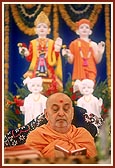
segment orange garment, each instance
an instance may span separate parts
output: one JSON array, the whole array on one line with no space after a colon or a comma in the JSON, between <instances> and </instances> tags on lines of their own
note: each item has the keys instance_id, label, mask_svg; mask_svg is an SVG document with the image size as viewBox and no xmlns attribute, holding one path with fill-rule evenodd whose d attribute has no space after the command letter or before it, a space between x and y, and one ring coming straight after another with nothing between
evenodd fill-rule
<instances>
[{"instance_id":1,"label":"orange garment","mask_svg":"<svg viewBox=\"0 0 115 168\"><path fill-rule=\"evenodd\" d=\"M87 42L79 38L80 39L75 39L75 40L71 42L69 48L74 56L73 65L72 81L73 80L78 80L76 79L82 80L87 78L89 79L93 79L91 80L95 81L97 73L96 66L96 62L95 62L93 49L91 47L91 54L89 58L87 60L88 64L87 66L83 66L83 59L80 54L78 43L79 40L81 45L81 50L83 54L83 57L86 58L87 58L89 51L89 42Z\"/></svg>"},{"instance_id":2,"label":"orange garment","mask_svg":"<svg viewBox=\"0 0 115 168\"><path fill-rule=\"evenodd\" d=\"M59 133L51 129L48 125L49 124L45 124L41 126L36 128L36 129L31 132L30 133L27 138L26 143L28 145L35 148L41 152L44 157L55 157L55 153L54 146L55 144L59 145L64 148L68 150L72 150L77 149L84 147L87 149L87 156L91 157L95 157L96 155L96 149L93 137L91 135L87 130L81 127L77 128L73 125L71 127L68 133L64 134Z\"/></svg>"}]
</instances>

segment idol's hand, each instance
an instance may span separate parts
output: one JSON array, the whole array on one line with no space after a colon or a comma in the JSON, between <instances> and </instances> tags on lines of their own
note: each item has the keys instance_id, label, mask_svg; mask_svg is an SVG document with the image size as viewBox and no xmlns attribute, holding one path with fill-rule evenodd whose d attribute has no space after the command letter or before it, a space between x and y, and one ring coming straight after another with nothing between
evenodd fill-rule
<instances>
[{"instance_id":1,"label":"idol's hand","mask_svg":"<svg viewBox=\"0 0 115 168\"><path fill-rule=\"evenodd\" d=\"M59 37L58 37L55 42L54 47L56 52L60 52L62 45L62 39Z\"/></svg>"},{"instance_id":2,"label":"idol's hand","mask_svg":"<svg viewBox=\"0 0 115 168\"><path fill-rule=\"evenodd\" d=\"M29 52L27 48L25 47L19 47L19 53L24 56L28 56L29 54Z\"/></svg>"},{"instance_id":3,"label":"idol's hand","mask_svg":"<svg viewBox=\"0 0 115 168\"><path fill-rule=\"evenodd\" d=\"M71 57L72 53L71 52L69 49L63 48L62 51L62 56L67 57Z\"/></svg>"},{"instance_id":4,"label":"idol's hand","mask_svg":"<svg viewBox=\"0 0 115 168\"><path fill-rule=\"evenodd\" d=\"M105 43L106 42L102 41L98 43L98 52L101 54L103 54L105 49Z\"/></svg>"}]
</instances>

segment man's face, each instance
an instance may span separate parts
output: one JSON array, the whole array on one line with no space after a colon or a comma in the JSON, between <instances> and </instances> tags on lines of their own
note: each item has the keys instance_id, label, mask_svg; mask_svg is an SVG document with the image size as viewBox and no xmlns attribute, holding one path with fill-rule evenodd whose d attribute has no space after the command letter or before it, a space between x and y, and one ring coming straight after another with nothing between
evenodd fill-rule
<instances>
[{"instance_id":1,"label":"man's face","mask_svg":"<svg viewBox=\"0 0 115 168\"><path fill-rule=\"evenodd\" d=\"M50 100L49 106L48 107L46 111L45 110L46 117L48 121L48 123L51 127L53 129L58 132L62 133L66 133L69 129L70 128L73 117L73 109L71 100L66 96L62 94L63 95L59 94L61 95L58 95Z\"/></svg>"}]
</instances>

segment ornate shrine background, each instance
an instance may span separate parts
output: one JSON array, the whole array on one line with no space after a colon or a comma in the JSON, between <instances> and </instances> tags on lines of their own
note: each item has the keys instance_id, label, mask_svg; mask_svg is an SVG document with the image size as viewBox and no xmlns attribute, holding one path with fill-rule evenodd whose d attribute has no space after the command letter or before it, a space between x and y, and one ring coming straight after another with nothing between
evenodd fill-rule
<instances>
[{"instance_id":1,"label":"ornate shrine background","mask_svg":"<svg viewBox=\"0 0 115 168\"><path fill-rule=\"evenodd\" d=\"M79 2L75 4L32 4L4 3L3 10L4 17L2 21L3 21L3 53L2 58L4 62L4 89L5 93L9 93L10 99L6 98L6 103L5 104L3 113L4 117L4 132L6 133L10 130L18 128L23 125L23 116L20 112L19 108L22 101L19 96L13 96L17 94L17 89L16 84L20 87L22 84L22 77L28 68L29 64L23 57L19 54L17 44L20 42L26 43L28 45L30 40L34 39L36 37L34 33L33 23L37 15L43 10L47 15L50 19L51 23L51 32L48 37L55 40L59 35L63 40L63 44L68 46L73 39L77 38L75 31L75 21L76 21L82 18L87 18L91 21L91 25L93 32L90 38L98 43L102 40L105 41L106 47L101 63L97 65L97 81L103 81L107 80L107 85L101 85L101 87L97 87L97 95L103 94L104 98L104 104L102 109L103 115L107 117L104 129L107 138L103 140L107 142L107 152L111 144L111 135L112 119L113 121L111 107L112 109L111 99L111 95L108 88L111 90L112 68L112 49L113 49L111 41L112 34L111 30L112 22L112 8L111 3L103 3L91 4L89 3L85 4ZM68 64L62 56L63 76L63 82L64 87L69 77L69 75L72 71L72 65ZM98 146L99 158L101 155L100 150L103 154L103 150L101 150L101 138L100 141L97 141ZM108 158L108 153L105 151L107 155ZM111 114L111 119L109 118Z\"/></svg>"},{"instance_id":2,"label":"ornate shrine background","mask_svg":"<svg viewBox=\"0 0 115 168\"><path fill-rule=\"evenodd\" d=\"M22 77L24 73L28 68L29 64L25 59L21 57L18 51L17 43L22 42L26 43L28 45L30 40L36 37L34 33L33 23L36 17L42 9L47 14L50 19L51 23L51 32L49 37L55 39L59 36L63 39L63 44L69 45L69 43L77 37L75 30L75 21L76 21L82 18L86 18L90 19L93 32L91 38L98 43L101 40L105 41L106 45L106 49L101 63L97 65L97 72L98 70L97 80L104 81L106 78L108 81L108 85L111 86L111 4L79 4L81 3L73 4L18 4L4 4L4 85L5 91L9 91L15 94L16 92L16 86L13 84L16 83L20 87L22 83ZM68 64L62 57L63 69L63 84L65 84L68 78L68 73L72 73L72 65Z\"/></svg>"}]
</instances>

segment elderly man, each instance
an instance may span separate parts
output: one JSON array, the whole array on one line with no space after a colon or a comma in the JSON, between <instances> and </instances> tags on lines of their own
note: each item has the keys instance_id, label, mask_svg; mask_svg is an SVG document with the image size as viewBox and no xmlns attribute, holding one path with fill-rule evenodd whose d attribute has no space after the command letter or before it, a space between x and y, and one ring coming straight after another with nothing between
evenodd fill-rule
<instances>
[{"instance_id":1,"label":"elderly man","mask_svg":"<svg viewBox=\"0 0 115 168\"><path fill-rule=\"evenodd\" d=\"M65 94L63 93L56 93L50 96L49 96L46 103L45 116L48 121L47 124L45 124L37 128L29 133L25 144L30 146L36 149L40 152L42 156L48 158L55 157L55 145L61 146L67 150L71 151L77 149L84 148L88 149L86 155L89 157L95 157L97 153L93 137L91 135L87 130L82 127L77 128L73 125L71 124L73 119L74 114L74 110L73 108L71 99Z\"/></svg>"}]
</instances>

